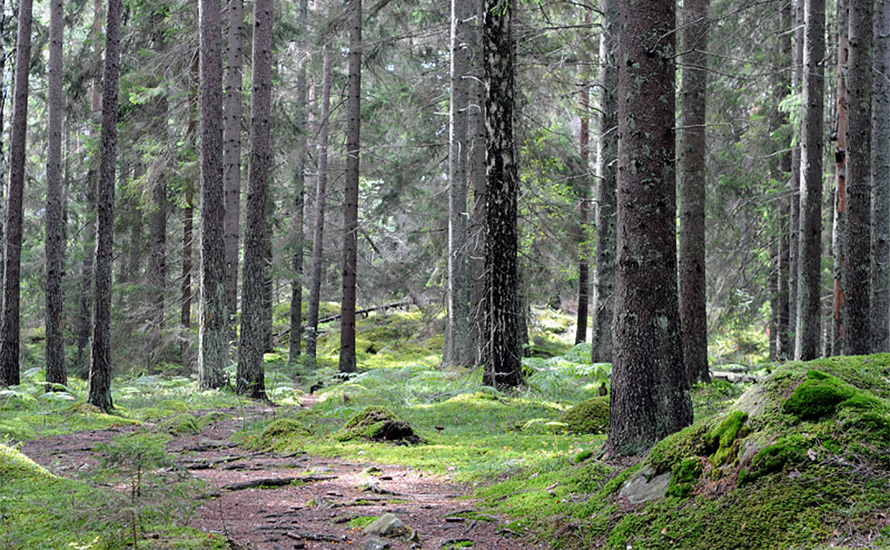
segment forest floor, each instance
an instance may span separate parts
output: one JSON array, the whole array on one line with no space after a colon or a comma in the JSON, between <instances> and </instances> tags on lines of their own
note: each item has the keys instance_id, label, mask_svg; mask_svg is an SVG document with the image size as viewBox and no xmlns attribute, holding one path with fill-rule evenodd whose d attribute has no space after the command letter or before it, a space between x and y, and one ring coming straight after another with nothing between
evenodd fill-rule
<instances>
[{"instance_id":1,"label":"forest floor","mask_svg":"<svg viewBox=\"0 0 890 550\"><path fill-rule=\"evenodd\" d=\"M196 434L176 435L165 446L177 468L204 482L201 506L188 524L212 536L227 539L232 549L270 550L367 548L418 549L474 548L481 550L540 548L503 526L507 522L476 509L470 495L472 488L443 476L410 467L359 462L307 455L301 452L279 453L249 449L232 442L231 436L249 422L266 421L276 413L274 407L255 404L241 409L216 409L222 419L209 424ZM136 432L140 427L125 425L103 429L37 438L22 444L21 451L56 475L72 478L86 476L101 466L101 449L120 435ZM392 512L417 535L380 539L375 545L362 529L373 518ZM302 406L312 406L311 396ZM259 487L240 488L253 483Z\"/></svg>"}]
</instances>

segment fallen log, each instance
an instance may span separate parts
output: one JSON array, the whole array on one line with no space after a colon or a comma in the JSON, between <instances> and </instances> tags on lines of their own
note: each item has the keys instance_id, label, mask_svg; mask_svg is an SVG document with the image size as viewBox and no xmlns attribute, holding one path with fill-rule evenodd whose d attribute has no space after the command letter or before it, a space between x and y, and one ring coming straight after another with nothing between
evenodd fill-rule
<instances>
[{"instance_id":1,"label":"fallen log","mask_svg":"<svg viewBox=\"0 0 890 550\"><path fill-rule=\"evenodd\" d=\"M248 481L229 484L222 487L223 490L233 491L261 487L276 487L288 485L295 482L301 482L305 483L332 480L338 478L335 476L326 476L309 475L305 476L272 478L262 478Z\"/></svg>"}]
</instances>

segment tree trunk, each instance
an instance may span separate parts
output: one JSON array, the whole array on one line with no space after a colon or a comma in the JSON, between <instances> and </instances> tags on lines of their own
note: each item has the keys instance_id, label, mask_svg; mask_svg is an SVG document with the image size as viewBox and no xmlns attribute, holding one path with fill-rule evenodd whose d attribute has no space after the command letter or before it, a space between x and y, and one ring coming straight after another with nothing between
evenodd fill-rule
<instances>
[{"instance_id":1,"label":"tree trunk","mask_svg":"<svg viewBox=\"0 0 890 550\"><path fill-rule=\"evenodd\" d=\"M473 190L473 206L468 229L468 275L470 287L470 305L471 321L470 338L473 349L474 365L484 364L485 336L485 283L484 268L486 201L486 161L487 137L485 125L485 113L483 55L481 40L483 2L474 0L475 11L474 28L468 35L475 55L471 61L474 65L468 117L468 132L470 139L467 168L469 185Z\"/></svg>"},{"instance_id":2,"label":"tree trunk","mask_svg":"<svg viewBox=\"0 0 890 550\"><path fill-rule=\"evenodd\" d=\"M776 355L778 360L784 361L790 357L789 306L789 235L787 203L780 202L778 208L778 286L775 298L776 322ZM789 122L788 114L778 109L779 105L789 92L790 81L792 37L791 30L794 19L792 3L784 5L780 13L780 24L781 34L779 35L778 46L782 69L778 73L774 82L775 105L772 113L774 122L772 126L773 130L778 130ZM778 180L784 182L789 177L791 169L791 153L783 152L774 164ZM787 142L776 141L775 151L785 151Z\"/></svg>"},{"instance_id":3,"label":"tree trunk","mask_svg":"<svg viewBox=\"0 0 890 550\"><path fill-rule=\"evenodd\" d=\"M680 331L677 285L675 173L673 167L675 148L674 134L675 30L674 2L670 0L646 0L622 5L620 47L618 102L619 135L617 213L617 247L614 338L610 424L607 445L612 454L639 454L658 440L692 423L692 407L684 367Z\"/></svg>"},{"instance_id":4,"label":"tree trunk","mask_svg":"<svg viewBox=\"0 0 890 550\"><path fill-rule=\"evenodd\" d=\"M263 263L262 310L262 353L270 353L274 351L273 318L274 314L275 286L272 270L274 263L274 255L272 243L273 237L274 219L276 204L272 195L268 190L268 175L266 178L267 198L264 221L265 228L263 242L264 246Z\"/></svg>"},{"instance_id":5,"label":"tree trunk","mask_svg":"<svg viewBox=\"0 0 890 550\"><path fill-rule=\"evenodd\" d=\"M293 364L301 353L302 335L303 331L302 322L304 255L305 238L304 233L305 174L308 155L307 138L308 130L307 85L307 72L304 64L299 70L296 85L297 125L296 164L294 170L294 198L291 229L292 267L289 344L289 362ZM305 32L308 27L308 0L300 0L298 7L298 14L301 30ZM309 42L304 40L302 47L306 46Z\"/></svg>"},{"instance_id":6,"label":"tree trunk","mask_svg":"<svg viewBox=\"0 0 890 550\"><path fill-rule=\"evenodd\" d=\"M585 54L584 63L579 67L581 84L580 95L580 116L579 153L582 169L582 176L579 182L580 191L578 195L579 205L579 252L578 305L575 342L576 345L586 341L589 312L590 288L590 262L592 249L591 245L590 224L590 182L588 178L589 170L589 110L589 85L588 72L589 60ZM591 8L585 8L584 24L588 27L591 23Z\"/></svg>"},{"instance_id":7,"label":"tree trunk","mask_svg":"<svg viewBox=\"0 0 890 550\"><path fill-rule=\"evenodd\" d=\"M846 201L847 217L845 236L845 296L846 314L844 344L844 354L849 355L868 354L871 350L870 306L871 288L871 173L872 73L872 35L873 29L872 12L873 0L849 0L849 60L847 74L847 91L848 114L847 141L848 145Z\"/></svg>"},{"instance_id":8,"label":"tree trunk","mask_svg":"<svg viewBox=\"0 0 890 550\"><path fill-rule=\"evenodd\" d=\"M449 119L449 184L447 326L444 357L444 364L467 366L473 365L473 350L469 338L469 289L467 267L467 175L469 82L468 78L470 57L469 26L473 13L469 0L451 0L451 64L450 87L451 93Z\"/></svg>"},{"instance_id":9,"label":"tree trunk","mask_svg":"<svg viewBox=\"0 0 890 550\"><path fill-rule=\"evenodd\" d=\"M67 384L63 330L63 296L61 287L63 266L62 172L61 165L62 122L63 116L62 73L64 15L63 0L50 0L50 40L48 85L49 89L48 98L47 159L46 178L47 182L46 201L46 372L47 390L51 390L50 384Z\"/></svg>"},{"instance_id":10,"label":"tree trunk","mask_svg":"<svg viewBox=\"0 0 890 550\"><path fill-rule=\"evenodd\" d=\"M332 71L331 55L328 49L324 47L323 53L322 96L318 145L318 169L316 185L315 214L313 240L312 271L310 285L310 295L307 311L306 334L306 354L313 362L316 357L321 280L323 269L323 245L327 184L328 134L330 111L330 102Z\"/></svg>"},{"instance_id":11,"label":"tree trunk","mask_svg":"<svg viewBox=\"0 0 890 550\"><path fill-rule=\"evenodd\" d=\"M247 206L247 225L245 235L245 254L242 277L243 283L243 295L236 389L239 394L258 399L265 399L263 356L265 340L264 317L264 288L267 269L267 194L270 166L270 134L272 22L272 0L256 0L254 4L254 26L253 39L250 147Z\"/></svg>"},{"instance_id":12,"label":"tree trunk","mask_svg":"<svg viewBox=\"0 0 890 550\"><path fill-rule=\"evenodd\" d=\"M516 388L522 384L520 334L519 318L522 314L519 293L517 216L519 183L516 150L514 144L514 82L512 26L513 4L505 5L499 0L485 0L483 24L483 37L486 126L489 130L487 148L487 193L485 266L486 288L486 321L487 349L483 375L483 384L500 389Z\"/></svg>"},{"instance_id":13,"label":"tree trunk","mask_svg":"<svg viewBox=\"0 0 890 550\"><path fill-rule=\"evenodd\" d=\"M686 375L690 386L698 382L710 382L708 362L706 298L705 231L706 162L705 153L706 93L708 57L707 48L709 27L708 16L708 0L686 0L683 7L683 22L681 36L684 52L682 58L683 68L681 76L681 112L679 146L679 294L680 319Z\"/></svg>"},{"instance_id":14,"label":"tree trunk","mask_svg":"<svg viewBox=\"0 0 890 550\"><path fill-rule=\"evenodd\" d=\"M594 271L593 308L594 314L591 349L591 362L612 362L612 334L616 244L615 239L615 219L617 179L616 168L618 145L617 91L618 87L618 43L620 23L620 0L605 0L603 4L603 29L600 42L599 119L599 133L597 163L597 175L595 187L595 241L596 245Z\"/></svg>"},{"instance_id":15,"label":"tree trunk","mask_svg":"<svg viewBox=\"0 0 890 550\"><path fill-rule=\"evenodd\" d=\"M350 0L350 12L348 25L350 29L348 63L346 166L344 202L344 227L341 323L339 366L340 372L357 372L355 340L356 276L357 262L358 205L361 115L360 110L362 37L362 0Z\"/></svg>"},{"instance_id":16,"label":"tree trunk","mask_svg":"<svg viewBox=\"0 0 890 550\"><path fill-rule=\"evenodd\" d=\"M20 0L19 4L14 81L12 125L10 132L10 160L6 210L2 311L0 323L0 385L16 385L20 383L19 360L21 247L23 236L23 196L25 180L26 143L32 12L32 0Z\"/></svg>"},{"instance_id":17,"label":"tree trunk","mask_svg":"<svg viewBox=\"0 0 890 550\"><path fill-rule=\"evenodd\" d=\"M795 353L797 338L798 283L800 244L800 192L802 183L801 178L801 148L799 144L791 148L791 168L789 184L790 189L789 210L789 331L789 356L793 357ZM795 15L794 34L794 44L792 56L791 90L793 94L801 94L803 71L804 15L804 0L794 0ZM795 141L800 141L801 131L798 124L794 126Z\"/></svg>"},{"instance_id":18,"label":"tree trunk","mask_svg":"<svg viewBox=\"0 0 890 550\"><path fill-rule=\"evenodd\" d=\"M192 257L194 208L192 192L188 190L185 205L182 211L183 217L183 246L182 275L180 289L181 302L180 323L182 334L180 342L180 363L185 366L190 365L191 361L189 350L191 319L192 291L192 275L193 261Z\"/></svg>"},{"instance_id":19,"label":"tree trunk","mask_svg":"<svg viewBox=\"0 0 890 550\"><path fill-rule=\"evenodd\" d=\"M872 352L890 352L890 151L886 145L890 140L890 2L886 0L875 0L874 13L874 79L872 121L872 143L879 145L874 148L872 160L872 212L871 216L872 274L871 325L872 337Z\"/></svg>"},{"instance_id":20,"label":"tree trunk","mask_svg":"<svg viewBox=\"0 0 890 550\"><path fill-rule=\"evenodd\" d=\"M832 230L833 271L832 322L830 355L842 355L844 347L845 295L844 291L845 259L846 204L847 148L847 132L848 118L847 113L846 80L849 50L847 37L849 10L849 1L841 0L838 4L838 43L837 60L838 78L836 95L837 99L837 118L835 154L836 172L836 181L834 207L835 211Z\"/></svg>"},{"instance_id":21,"label":"tree trunk","mask_svg":"<svg viewBox=\"0 0 890 550\"><path fill-rule=\"evenodd\" d=\"M110 411L113 405L110 388L112 376L111 347L111 308L115 181L118 109L118 89L121 48L120 44L122 0L109 0L107 8L103 88L99 178L97 193L97 239L95 261L93 322L88 402L106 412Z\"/></svg>"},{"instance_id":22,"label":"tree trunk","mask_svg":"<svg viewBox=\"0 0 890 550\"><path fill-rule=\"evenodd\" d=\"M224 168L224 202L225 206L224 227L226 284L226 301L229 315L235 317L238 306L237 298L238 282L238 262L240 223L241 170L242 84L243 40L244 27L243 0L228 0L228 22L224 108L223 164Z\"/></svg>"},{"instance_id":23,"label":"tree trunk","mask_svg":"<svg viewBox=\"0 0 890 550\"><path fill-rule=\"evenodd\" d=\"M822 133L824 77L823 59L825 54L825 0L805 0L805 42L803 62L804 67L802 88L803 124L801 147L801 180L798 289L795 360L813 360L819 355L820 331L821 212L822 194L822 161L823 139Z\"/></svg>"},{"instance_id":24,"label":"tree trunk","mask_svg":"<svg viewBox=\"0 0 890 550\"><path fill-rule=\"evenodd\" d=\"M217 0L199 0L201 136L201 225L202 229L201 248L201 304L199 318L198 384L200 389L217 388L225 383L223 369L228 360L229 319L227 308L225 282L223 152L221 40L220 7Z\"/></svg>"}]
</instances>

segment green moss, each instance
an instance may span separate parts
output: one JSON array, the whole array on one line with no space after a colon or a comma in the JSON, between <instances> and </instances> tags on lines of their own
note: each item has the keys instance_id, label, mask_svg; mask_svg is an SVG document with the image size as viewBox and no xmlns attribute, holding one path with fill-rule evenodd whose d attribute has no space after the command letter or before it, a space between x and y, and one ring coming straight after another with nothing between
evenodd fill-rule
<instances>
[{"instance_id":1,"label":"green moss","mask_svg":"<svg viewBox=\"0 0 890 550\"><path fill-rule=\"evenodd\" d=\"M807 378L797 386L794 392L784 403L784 411L802 420L814 420L834 413L839 405L856 394L856 390L848 384L839 379L811 369L807 374Z\"/></svg>"},{"instance_id":2,"label":"green moss","mask_svg":"<svg viewBox=\"0 0 890 550\"><path fill-rule=\"evenodd\" d=\"M802 434L791 433L784 436L774 443L763 448L753 457L751 469L740 473L738 485L743 486L754 482L766 475L784 470L786 466L802 463L806 458L806 453L809 447L810 439Z\"/></svg>"},{"instance_id":3,"label":"green moss","mask_svg":"<svg viewBox=\"0 0 890 550\"><path fill-rule=\"evenodd\" d=\"M173 434L196 434L200 432L199 422L194 415L188 413L184 413L165 418L157 425L157 429L163 431Z\"/></svg>"},{"instance_id":4,"label":"green moss","mask_svg":"<svg viewBox=\"0 0 890 550\"><path fill-rule=\"evenodd\" d=\"M25 455L17 450L0 444L0 480L10 481L21 478L30 477L42 477L53 478L54 476Z\"/></svg>"},{"instance_id":5,"label":"green moss","mask_svg":"<svg viewBox=\"0 0 890 550\"><path fill-rule=\"evenodd\" d=\"M313 433L308 429L304 418L294 417L288 417L272 421L262 432L256 442L256 446L263 449L278 448L288 440L296 436L307 436Z\"/></svg>"},{"instance_id":6,"label":"green moss","mask_svg":"<svg viewBox=\"0 0 890 550\"><path fill-rule=\"evenodd\" d=\"M683 499L691 496L695 484L701 476L703 472L703 468L700 459L696 457L691 457L682 460L673 470L670 484L665 496Z\"/></svg>"},{"instance_id":7,"label":"green moss","mask_svg":"<svg viewBox=\"0 0 890 550\"><path fill-rule=\"evenodd\" d=\"M578 404L568 410L560 417L559 421L565 423L565 430L569 433L579 434L602 433L608 428L609 420L609 396L598 397L598 396Z\"/></svg>"},{"instance_id":8,"label":"green moss","mask_svg":"<svg viewBox=\"0 0 890 550\"><path fill-rule=\"evenodd\" d=\"M351 519L347 522L347 526L356 529L362 529L377 520L379 516L358 516Z\"/></svg>"},{"instance_id":9,"label":"green moss","mask_svg":"<svg viewBox=\"0 0 890 550\"><path fill-rule=\"evenodd\" d=\"M738 451L738 440L745 435L745 423L748 417L747 413L740 411L733 411L714 429L706 435L706 444L711 452L709 459L712 465L719 467L732 461L736 458Z\"/></svg>"}]
</instances>

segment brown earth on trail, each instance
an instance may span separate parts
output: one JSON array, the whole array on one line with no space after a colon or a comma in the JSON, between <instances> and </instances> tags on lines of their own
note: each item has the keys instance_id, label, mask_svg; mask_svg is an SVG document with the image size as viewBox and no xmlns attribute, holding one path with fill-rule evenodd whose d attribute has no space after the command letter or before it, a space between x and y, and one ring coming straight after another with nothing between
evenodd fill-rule
<instances>
[{"instance_id":1,"label":"brown earth on trail","mask_svg":"<svg viewBox=\"0 0 890 550\"><path fill-rule=\"evenodd\" d=\"M479 550L530 550L543 548L504 527L505 520L477 510L466 486L451 482L448 478L401 466L351 462L296 453L290 454L251 451L230 442L229 437L246 423L274 414L273 409L257 405L249 409L222 409L229 417L209 425L196 435L175 436L166 448L175 458L177 465L205 483L205 501L190 524L212 536L226 538L233 549L268 550L333 550L375 548L439 550L464 541L472 542L472 546L459 546ZM57 475L73 478L98 466L102 459L94 449L97 444L109 442L116 436L137 430L132 425L49 437L27 442L20 448L24 453ZM360 528L349 527L349 521L357 517L381 516L386 513L393 513L414 533L396 538L379 537L381 544L374 546Z\"/></svg>"}]
</instances>

